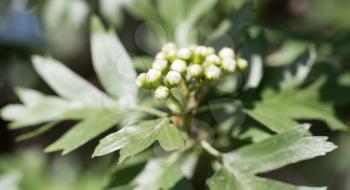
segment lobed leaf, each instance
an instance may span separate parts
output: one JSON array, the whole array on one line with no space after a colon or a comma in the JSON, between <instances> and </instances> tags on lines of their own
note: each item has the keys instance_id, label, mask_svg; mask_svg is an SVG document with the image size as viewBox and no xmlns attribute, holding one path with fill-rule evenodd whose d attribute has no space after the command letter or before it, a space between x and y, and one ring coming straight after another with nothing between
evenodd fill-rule
<instances>
[{"instance_id":1,"label":"lobed leaf","mask_svg":"<svg viewBox=\"0 0 350 190\"><path fill-rule=\"evenodd\" d=\"M52 144L47 147L45 151L50 152L54 151L63 150L62 154L66 154L72 151L86 143L102 133L115 125L121 119L121 115L117 114L108 114L104 112L100 112L95 114L90 117L83 120L77 124L56 141Z\"/></svg>"},{"instance_id":2,"label":"lobed leaf","mask_svg":"<svg viewBox=\"0 0 350 190\"><path fill-rule=\"evenodd\" d=\"M132 156L144 150L154 143L157 139L161 143L162 147L166 150L173 150L182 146L183 146L183 140L181 135L179 131L171 124L169 118L161 118L154 120L142 121L129 126L123 128L117 132L109 135L102 139L99 144L96 148L94 152L93 156L101 156L115 151L120 149L120 154L119 163Z\"/></svg>"},{"instance_id":3,"label":"lobed leaf","mask_svg":"<svg viewBox=\"0 0 350 190\"><path fill-rule=\"evenodd\" d=\"M93 63L94 68L102 84L108 93L119 101L119 104L124 106L129 105L134 105L136 102L137 92L137 88L135 83L136 77L136 72L134 68L133 63L131 59L123 46L118 38L113 31L107 32L98 18L99 17L94 16L91 21L91 48Z\"/></svg>"},{"instance_id":4,"label":"lobed leaf","mask_svg":"<svg viewBox=\"0 0 350 190\"><path fill-rule=\"evenodd\" d=\"M208 185L210 190L254 190L301 190L326 190L326 188L320 187L310 187L296 186L280 182L273 180L257 177L244 174L236 171L231 168L224 166L213 175L208 181Z\"/></svg>"},{"instance_id":5,"label":"lobed leaf","mask_svg":"<svg viewBox=\"0 0 350 190\"><path fill-rule=\"evenodd\" d=\"M55 92L61 96L68 99L73 100L80 102L85 105L89 105L100 106L106 104L113 104L113 101L102 92L82 78L70 70L64 65L56 60L36 55L32 57L33 64L36 71Z\"/></svg>"},{"instance_id":6,"label":"lobed leaf","mask_svg":"<svg viewBox=\"0 0 350 190\"><path fill-rule=\"evenodd\" d=\"M263 94L261 102L257 103L253 109L245 109L246 113L253 118L273 131L279 133L289 129L291 126L295 126L296 122L296 119L317 119L325 121L332 130L343 130L348 129L346 125L337 119L331 103L321 101L320 98L319 91L325 80L323 78L309 86L303 89L291 88L287 88L277 92L267 90Z\"/></svg>"},{"instance_id":7,"label":"lobed leaf","mask_svg":"<svg viewBox=\"0 0 350 190\"><path fill-rule=\"evenodd\" d=\"M336 147L333 143L327 142L325 137L308 136L309 125L303 125L291 129L283 133L271 137L259 143L246 146L232 152L224 154L224 158L231 167L247 174L254 174L266 172L286 166L286 165L323 155L335 149Z\"/></svg>"}]
</instances>

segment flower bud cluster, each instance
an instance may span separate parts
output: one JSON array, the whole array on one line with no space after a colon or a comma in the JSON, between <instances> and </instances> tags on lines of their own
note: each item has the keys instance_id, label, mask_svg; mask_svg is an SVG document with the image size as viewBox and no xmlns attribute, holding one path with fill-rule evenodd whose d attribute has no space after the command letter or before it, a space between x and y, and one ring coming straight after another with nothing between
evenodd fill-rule
<instances>
[{"instance_id":1,"label":"flower bud cluster","mask_svg":"<svg viewBox=\"0 0 350 190\"><path fill-rule=\"evenodd\" d=\"M194 90L198 89L206 82L217 80L228 74L245 70L249 63L245 59L237 57L233 49L226 47L222 48L216 55L215 49L211 47L193 45L187 48L180 48L178 49L174 43L168 43L163 46L161 51L156 56L151 68L145 73L141 73L137 78L136 84L137 83L138 88L151 89L155 90L155 97L160 100L164 100L168 98L170 93L170 89L178 86L182 83L189 85L195 86Z\"/></svg>"}]
</instances>

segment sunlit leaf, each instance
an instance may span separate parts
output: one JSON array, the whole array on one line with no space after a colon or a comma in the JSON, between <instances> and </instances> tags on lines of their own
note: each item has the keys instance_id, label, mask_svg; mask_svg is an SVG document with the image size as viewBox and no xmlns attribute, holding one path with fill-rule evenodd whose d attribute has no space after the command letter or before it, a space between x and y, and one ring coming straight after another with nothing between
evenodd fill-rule
<instances>
[{"instance_id":1,"label":"sunlit leaf","mask_svg":"<svg viewBox=\"0 0 350 190\"><path fill-rule=\"evenodd\" d=\"M224 154L224 158L231 166L233 168L247 174L253 174L271 171L293 163L323 155L335 149L336 147L333 143L325 141L327 138L323 137L307 136L309 127L306 125L297 127L280 134L271 137L259 143L245 146L233 152Z\"/></svg>"},{"instance_id":2,"label":"sunlit leaf","mask_svg":"<svg viewBox=\"0 0 350 190\"><path fill-rule=\"evenodd\" d=\"M170 122L168 118L161 118L155 120L141 121L129 126L123 128L117 132L109 135L101 140L99 144L96 148L93 156L101 156L115 151L121 149L120 154L119 163L126 159L144 150L154 143L158 139L166 150L172 150L176 148L183 146L183 141L182 137L180 133L174 126L169 123ZM169 132L173 133L175 134L170 134ZM161 131L166 130L163 132Z\"/></svg>"},{"instance_id":3,"label":"sunlit leaf","mask_svg":"<svg viewBox=\"0 0 350 190\"><path fill-rule=\"evenodd\" d=\"M296 186L276 181L263 178L246 175L226 166L222 168L214 174L215 175L208 180L208 185L210 190L253 190L299 190L326 190L326 188L308 187Z\"/></svg>"},{"instance_id":4,"label":"sunlit leaf","mask_svg":"<svg viewBox=\"0 0 350 190\"><path fill-rule=\"evenodd\" d=\"M104 28L100 20L96 16L91 19L91 47L93 62L94 67L99 78L108 93L112 96L118 99L119 103L124 106L128 105L132 105L136 103L137 89L135 82L136 78L136 73L131 59L122 44L113 31L107 32Z\"/></svg>"},{"instance_id":5,"label":"sunlit leaf","mask_svg":"<svg viewBox=\"0 0 350 190\"><path fill-rule=\"evenodd\" d=\"M169 126L163 128L159 133L157 137L157 139L164 150L169 151L174 150L180 148L184 146L184 141L183 137L181 133L176 127L174 124L169 124Z\"/></svg>"},{"instance_id":6,"label":"sunlit leaf","mask_svg":"<svg viewBox=\"0 0 350 190\"><path fill-rule=\"evenodd\" d=\"M316 119L325 121L332 130L343 130L347 128L346 125L337 119L331 103L321 101L319 93L320 87L324 84L324 79L320 79L309 86L301 89L291 88L283 89L278 92L267 90L263 93L262 101L257 103L253 109L246 109L247 114L273 131L278 133L288 129L296 124L296 119Z\"/></svg>"},{"instance_id":7,"label":"sunlit leaf","mask_svg":"<svg viewBox=\"0 0 350 190\"><path fill-rule=\"evenodd\" d=\"M61 63L51 58L47 58L40 56L33 56L32 60L34 64L35 69L38 73L50 86L56 93L65 98L81 102L85 105L95 105L99 106L105 104L113 103L113 101L95 87L79 76L70 70L65 66Z\"/></svg>"},{"instance_id":8,"label":"sunlit leaf","mask_svg":"<svg viewBox=\"0 0 350 190\"><path fill-rule=\"evenodd\" d=\"M47 147L46 150L48 152L63 150L62 154L66 154L79 147L91 140L113 126L121 119L119 114L109 114L104 112L100 112L95 114L90 117L85 119L77 124L56 141L52 144Z\"/></svg>"}]
</instances>

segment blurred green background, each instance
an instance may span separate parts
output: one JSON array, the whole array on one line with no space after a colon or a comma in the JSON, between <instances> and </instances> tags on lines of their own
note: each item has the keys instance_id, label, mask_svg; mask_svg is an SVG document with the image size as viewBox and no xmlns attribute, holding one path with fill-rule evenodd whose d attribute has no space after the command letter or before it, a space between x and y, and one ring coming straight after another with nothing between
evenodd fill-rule
<instances>
[{"instance_id":1,"label":"blurred green background","mask_svg":"<svg viewBox=\"0 0 350 190\"><path fill-rule=\"evenodd\" d=\"M342 0L267 0L263 1L233 0L178 0L174 1L164 0L47 0L1 0L0 8L0 106L18 101L13 92L13 87L20 86L33 88L52 94L52 92L34 72L29 58L33 54L48 54L64 62L73 70L99 87L99 85L92 68L89 43L88 17L92 14L100 15L106 24L117 29L119 37L131 55L144 62L157 51L165 41L175 41L181 44L199 43L211 45L215 47L230 46L246 49L245 53L256 52L262 53L266 67L276 67L290 62L302 51L306 44L313 44L317 48L318 58L308 80L326 76L327 81L321 92L324 101L330 101L336 106L338 116L349 125L350 121L350 65L348 61L350 57L350 2ZM106 179L108 164L115 163L111 157L90 160L91 148L96 142L91 142L70 155L62 157L57 154L43 154L43 148L67 130L71 124L67 122L44 135L28 140L16 142L15 137L29 129L10 131L6 128L7 122L0 120L0 186L15 189L33 190L70 189L74 190L101 189ZM313 134L327 136L340 147L327 156L296 164L267 174L269 177L296 184L319 186L328 186L332 190L350 190L350 134L346 132L333 132L327 129L324 123L309 121L313 123Z\"/></svg>"}]
</instances>

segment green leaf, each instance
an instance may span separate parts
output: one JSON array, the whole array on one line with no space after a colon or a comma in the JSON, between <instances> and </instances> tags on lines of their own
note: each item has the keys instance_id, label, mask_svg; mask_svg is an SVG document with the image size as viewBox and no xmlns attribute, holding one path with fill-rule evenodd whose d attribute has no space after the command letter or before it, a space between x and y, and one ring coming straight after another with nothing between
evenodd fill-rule
<instances>
[{"instance_id":1,"label":"green leaf","mask_svg":"<svg viewBox=\"0 0 350 190\"><path fill-rule=\"evenodd\" d=\"M160 16L168 23L174 26L176 26L184 19L185 15L186 8L187 4L186 5L187 1L185 0L169 1L167 0L157 0L157 3Z\"/></svg>"},{"instance_id":2,"label":"green leaf","mask_svg":"<svg viewBox=\"0 0 350 190\"><path fill-rule=\"evenodd\" d=\"M136 69L141 71L144 72L148 71L148 69L152 67L152 64L154 60L155 59L149 56L136 56L138 57L133 57L132 60L134 63Z\"/></svg>"},{"instance_id":3,"label":"green leaf","mask_svg":"<svg viewBox=\"0 0 350 190\"><path fill-rule=\"evenodd\" d=\"M45 80L56 93L65 98L83 103L85 105L91 105L100 106L104 104L113 104L113 101L109 98L102 92L82 78L70 70L64 65L56 60L36 55L32 57L33 64L35 69L40 76Z\"/></svg>"},{"instance_id":4,"label":"green leaf","mask_svg":"<svg viewBox=\"0 0 350 190\"><path fill-rule=\"evenodd\" d=\"M180 167L175 163L174 163L165 167L164 172L163 170L162 176L160 180L160 189L168 190L175 186L177 182L178 182L183 178L183 174Z\"/></svg>"},{"instance_id":5,"label":"green leaf","mask_svg":"<svg viewBox=\"0 0 350 190\"><path fill-rule=\"evenodd\" d=\"M107 179L104 186L109 188L114 187L112 188L120 187L120 188L127 184L130 184L139 174L144 168L147 163L152 157L153 155L151 151L145 151L128 160L127 160L122 164L116 165L118 164L115 164L108 170Z\"/></svg>"},{"instance_id":6,"label":"green leaf","mask_svg":"<svg viewBox=\"0 0 350 190\"><path fill-rule=\"evenodd\" d=\"M122 117L118 114L108 114L104 112L100 112L95 114L90 117L85 119L77 124L56 141L52 144L47 147L45 151L50 152L54 151L63 150L62 154L66 154L86 143L102 133L108 129L114 126Z\"/></svg>"},{"instance_id":7,"label":"green leaf","mask_svg":"<svg viewBox=\"0 0 350 190\"><path fill-rule=\"evenodd\" d=\"M19 97L24 103L24 105L18 104L12 104L8 105L1 110L1 117L12 122L10 125L10 129L16 129L44 123L56 120L71 119L79 119L84 118L101 110L106 111L112 110L116 108L108 107L112 105L105 105L105 108L102 104L97 107L95 106L88 106L76 101L69 101L58 97L45 95L37 91L31 89L21 88L17 88L16 92Z\"/></svg>"},{"instance_id":8,"label":"green leaf","mask_svg":"<svg viewBox=\"0 0 350 190\"><path fill-rule=\"evenodd\" d=\"M245 110L246 113L250 116L264 125L271 130L275 132L280 133L293 127L298 125L298 123L294 120L279 110L275 108L268 105L257 104L255 108L251 110Z\"/></svg>"},{"instance_id":9,"label":"green leaf","mask_svg":"<svg viewBox=\"0 0 350 190\"><path fill-rule=\"evenodd\" d=\"M176 42L182 46L190 45L192 43L196 43L195 39L190 38L193 37L194 33L193 29L195 25L203 15L212 10L216 4L217 4L218 0L200 0L202 1L197 1L191 6L187 16L185 20L180 24L176 26Z\"/></svg>"},{"instance_id":10,"label":"green leaf","mask_svg":"<svg viewBox=\"0 0 350 190\"><path fill-rule=\"evenodd\" d=\"M94 152L93 156L101 156L115 151L121 149L120 154L119 163L128 158L144 150L154 143L157 139L161 141L163 146L168 150L172 150L175 148L180 148L180 144L182 147L183 145L182 141L180 132L170 124L170 120L167 118L162 118L154 120L142 121L129 126L123 128L117 132L109 135L102 139L99 144L96 148ZM168 132L173 132L174 137ZM161 131L166 130L163 132Z\"/></svg>"},{"instance_id":11,"label":"green leaf","mask_svg":"<svg viewBox=\"0 0 350 190\"><path fill-rule=\"evenodd\" d=\"M53 120L57 118L64 112L69 108L69 102L65 100L52 96L46 96L37 91L26 89L17 90L17 93L20 98L26 105L16 104L12 104L8 105L1 110L1 117L12 122L10 126L11 129L15 129L24 127L32 125L36 125Z\"/></svg>"},{"instance_id":12,"label":"green leaf","mask_svg":"<svg viewBox=\"0 0 350 190\"><path fill-rule=\"evenodd\" d=\"M329 152L335 149L337 147L332 143L326 141L326 137L307 136L309 127L308 125L302 125L302 126L294 128L283 133L271 137L259 143L245 146L233 152L224 154L224 159L229 163L231 167L247 174L254 174L266 172L283 167L284 166L304 160L324 155Z\"/></svg>"},{"instance_id":13,"label":"green leaf","mask_svg":"<svg viewBox=\"0 0 350 190\"><path fill-rule=\"evenodd\" d=\"M276 181L258 177L247 175L236 171L231 168L225 166L215 173L213 177L208 180L208 185L210 190L233 190L231 189L238 190L326 190L326 188L296 186Z\"/></svg>"},{"instance_id":14,"label":"green leaf","mask_svg":"<svg viewBox=\"0 0 350 190\"><path fill-rule=\"evenodd\" d=\"M178 130L174 124L169 124L169 126L163 127L163 128L158 135L157 138L161 146L164 150L169 151L173 150L178 149L184 146L184 139L180 131L181 130Z\"/></svg>"},{"instance_id":15,"label":"green leaf","mask_svg":"<svg viewBox=\"0 0 350 190\"><path fill-rule=\"evenodd\" d=\"M319 91L325 80L324 78L315 82L309 86L301 89L291 88L287 88L277 92L266 90L262 96L262 101L257 103L253 109L245 109L246 113L253 118L273 131L280 133L296 125L296 119L316 119L325 121L332 130L343 130L348 129L346 125L337 119L331 103L321 101Z\"/></svg>"},{"instance_id":16,"label":"green leaf","mask_svg":"<svg viewBox=\"0 0 350 190\"><path fill-rule=\"evenodd\" d=\"M118 98L120 104L125 106L126 105L135 104L137 95L137 88L135 83L136 79L136 72L134 68L133 63L131 59L125 49L116 35L114 31L107 32L98 18L99 17L94 16L91 20L91 49L93 61L93 65L100 80L102 84L108 93L115 98Z\"/></svg>"},{"instance_id":17,"label":"green leaf","mask_svg":"<svg viewBox=\"0 0 350 190\"><path fill-rule=\"evenodd\" d=\"M51 122L44 125L39 128L24 134L16 137L16 141L23 141L40 135L48 131L56 126L60 121L54 121L56 122Z\"/></svg>"}]
</instances>

